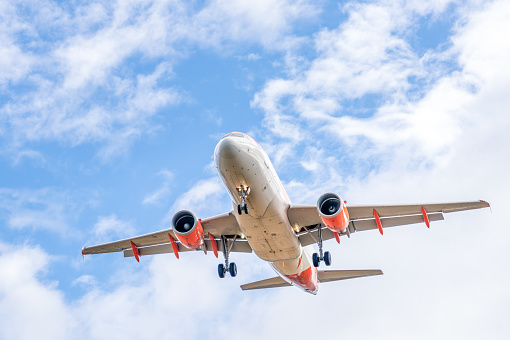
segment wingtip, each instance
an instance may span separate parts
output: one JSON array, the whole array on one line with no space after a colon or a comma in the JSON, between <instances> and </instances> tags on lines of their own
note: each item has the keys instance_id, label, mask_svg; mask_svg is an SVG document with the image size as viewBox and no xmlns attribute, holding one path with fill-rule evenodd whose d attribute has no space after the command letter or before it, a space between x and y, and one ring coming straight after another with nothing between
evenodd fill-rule
<instances>
[{"instance_id":1,"label":"wingtip","mask_svg":"<svg viewBox=\"0 0 510 340\"><path fill-rule=\"evenodd\" d=\"M488 202L484 200L479 200L480 202L485 204L484 207L489 207L489 208L492 214L492 208L489 202Z\"/></svg>"}]
</instances>

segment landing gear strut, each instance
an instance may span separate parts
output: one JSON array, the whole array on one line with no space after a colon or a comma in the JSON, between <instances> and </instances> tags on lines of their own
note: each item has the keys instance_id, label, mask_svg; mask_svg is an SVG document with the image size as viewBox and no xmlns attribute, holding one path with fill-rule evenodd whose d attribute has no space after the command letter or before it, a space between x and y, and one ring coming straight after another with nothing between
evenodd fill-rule
<instances>
[{"instance_id":1,"label":"landing gear strut","mask_svg":"<svg viewBox=\"0 0 510 340\"><path fill-rule=\"evenodd\" d=\"M250 187L246 187L243 185L241 185L241 187L237 189L239 192L241 196L241 204L237 206L239 216L240 214L241 216L244 210L245 214L249 214L249 209L247 204L246 203L246 198L250 192Z\"/></svg>"},{"instance_id":2,"label":"landing gear strut","mask_svg":"<svg viewBox=\"0 0 510 340\"><path fill-rule=\"evenodd\" d=\"M319 253L313 253L312 259L313 261L314 267L319 267L321 260L322 262L323 260L327 267L331 265L331 255L329 251L324 252L323 254L323 249L322 230L321 225L319 225L318 228L318 243Z\"/></svg>"},{"instance_id":3,"label":"landing gear strut","mask_svg":"<svg viewBox=\"0 0 510 340\"><path fill-rule=\"evenodd\" d=\"M225 236L221 236L221 239L223 247L223 251L225 262L225 264L219 264L218 267L218 274L220 278L224 278L226 273L229 272L232 277L235 277L237 274L237 267L235 263L234 262L230 263L229 262L229 254L233 244L238 236L234 236L234 238L230 246L231 247L229 247L227 238Z\"/></svg>"}]
</instances>

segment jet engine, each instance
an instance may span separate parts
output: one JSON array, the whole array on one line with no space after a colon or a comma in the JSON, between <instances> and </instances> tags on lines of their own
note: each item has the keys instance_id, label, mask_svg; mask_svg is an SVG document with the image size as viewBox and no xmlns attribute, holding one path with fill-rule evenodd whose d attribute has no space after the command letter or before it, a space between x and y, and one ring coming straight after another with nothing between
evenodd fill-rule
<instances>
[{"instance_id":1,"label":"jet engine","mask_svg":"<svg viewBox=\"0 0 510 340\"><path fill-rule=\"evenodd\" d=\"M337 195L333 193L326 193L319 198L317 203L317 207L319 215L324 225L334 232L345 233L347 227L349 223L349 216L347 208L343 200Z\"/></svg>"},{"instance_id":2,"label":"jet engine","mask_svg":"<svg viewBox=\"0 0 510 340\"><path fill-rule=\"evenodd\" d=\"M182 245L189 249L196 249L200 247L204 244L204 232L201 223L192 212L184 210L178 212L173 216L172 221L172 227L175 235Z\"/></svg>"}]
</instances>

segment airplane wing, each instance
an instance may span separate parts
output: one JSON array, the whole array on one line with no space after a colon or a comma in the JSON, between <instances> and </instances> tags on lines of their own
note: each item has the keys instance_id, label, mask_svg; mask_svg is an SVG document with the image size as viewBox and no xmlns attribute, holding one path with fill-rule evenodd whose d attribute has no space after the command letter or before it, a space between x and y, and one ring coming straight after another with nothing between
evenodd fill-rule
<instances>
[{"instance_id":1,"label":"airplane wing","mask_svg":"<svg viewBox=\"0 0 510 340\"><path fill-rule=\"evenodd\" d=\"M168 235L169 233L176 241L179 252L192 251L179 243L172 229L166 229L160 231L108 243L92 246L82 248L82 255L118 252L124 252L124 257L129 257L134 256L131 244L132 241L138 249L140 256L167 253L174 253ZM241 238L241 231L237 222L233 214L230 212L218 216L203 220L201 222L204 232L206 238L205 243L207 250L213 250L211 242L208 238L209 232L216 240L222 236L232 240L235 238L235 242L231 243L230 248L230 252L253 252L247 241ZM224 250L222 242L217 242L219 252Z\"/></svg>"},{"instance_id":2,"label":"airplane wing","mask_svg":"<svg viewBox=\"0 0 510 340\"><path fill-rule=\"evenodd\" d=\"M377 218L374 213L376 211L383 228L419 223L425 223L422 207L425 211L430 222L444 219L443 214L453 212L490 207L489 203L481 200L468 202L403 205L352 206L347 206L349 214L350 220L348 228L349 233L353 233L359 231L378 229L378 225ZM318 239L318 227L322 227L322 239L325 240L334 238L334 233L323 225L318 213L316 206L300 205L291 205L288 210L288 218L295 230L298 230L297 234L303 246L316 243Z\"/></svg>"}]
</instances>

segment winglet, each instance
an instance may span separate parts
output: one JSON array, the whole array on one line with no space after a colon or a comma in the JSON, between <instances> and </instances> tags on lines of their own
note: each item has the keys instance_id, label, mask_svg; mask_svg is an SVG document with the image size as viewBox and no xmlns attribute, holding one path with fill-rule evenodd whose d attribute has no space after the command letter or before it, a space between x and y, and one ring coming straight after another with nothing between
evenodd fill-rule
<instances>
[{"instance_id":1,"label":"winglet","mask_svg":"<svg viewBox=\"0 0 510 340\"><path fill-rule=\"evenodd\" d=\"M487 204L490 209L492 215L492 208L489 202L483 201L485 200L480 200L480 202L483 202Z\"/></svg>"},{"instance_id":2,"label":"winglet","mask_svg":"<svg viewBox=\"0 0 510 340\"><path fill-rule=\"evenodd\" d=\"M84 249L85 248L82 248L82 252L83 260L84 261L85 256Z\"/></svg>"}]
</instances>

